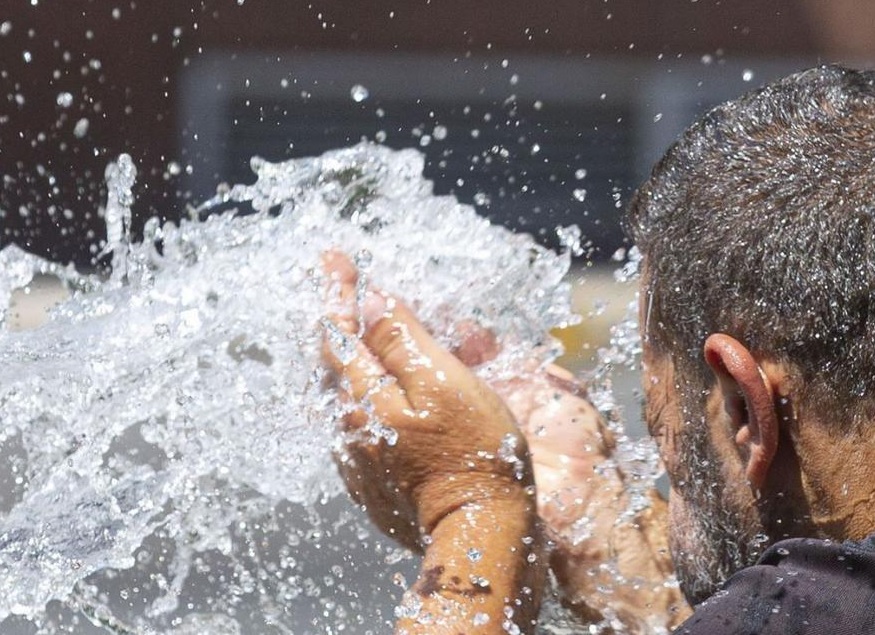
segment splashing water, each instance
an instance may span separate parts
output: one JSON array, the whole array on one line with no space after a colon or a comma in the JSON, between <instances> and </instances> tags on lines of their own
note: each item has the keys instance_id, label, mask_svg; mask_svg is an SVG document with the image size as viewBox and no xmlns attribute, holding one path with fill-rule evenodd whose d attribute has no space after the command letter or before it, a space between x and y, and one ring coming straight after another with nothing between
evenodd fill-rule
<instances>
[{"instance_id":1,"label":"splashing water","mask_svg":"<svg viewBox=\"0 0 875 635\"><path fill-rule=\"evenodd\" d=\"M14 484L0 520L0 620L17 613L39 621L48 602L59 599L110 632L242 632L235 618L240 595L257 594L265 632L290 632L295 620L280 607L301 593L319 594L294 576L295 554L288 541L278 548L266 537L293 504L306 516L343 489L329 458L338 406L332 392L325 388L319 358L326 296L319 255L331 247L356 255L369 280L408 301L442 343L453 346L457 322L470 318L495 331L503 345L501 356L483 372L495 379L518 365L514 355L535 350L545 362L560 352L545 333L552 327L573 322L564 275L571 257L541 248L528 238L491 225L451 197L433 197L420 154L365 144L279 165L253 159L256 183L228 188L200 209L249 202L256 212L245 217L230 211L161 226L155 218L146 224L143 243L130 243L130 210L136 170L129 156L108 167L107 254L112 252L113 272L108 280L82 275L10 247L0 252L0 307L8 307L10 294L37 274L51 273L65 281L73 293L39 330L21 332L0 329L0 441L6 460L0 478ZM134 568L151 557L158 561L127 624L113 614L93 575ZM179 605L188 581L198 575L220 589L204 615L188 613ZM210 579L210 561L223 558L232 575ZM276 566L263 565L256 551L275 549ZM250 548L237 553L241 535Z\"/></svg>"}]
</instances>

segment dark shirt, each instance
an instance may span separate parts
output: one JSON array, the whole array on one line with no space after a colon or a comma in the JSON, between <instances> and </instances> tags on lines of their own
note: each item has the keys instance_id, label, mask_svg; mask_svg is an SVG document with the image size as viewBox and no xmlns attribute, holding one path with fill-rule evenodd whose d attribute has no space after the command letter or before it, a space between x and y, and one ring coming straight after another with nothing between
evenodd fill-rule
<instances>
[{"instance_id":1,"label":"dark shirt","mask_svg":"<svg viewBox=\"0 0 875 635\"><path fill-rule=\"evenodd\" d=\"M843 635L875 634L875 534L864 541L839 543L812 539L794 539L782 541L769 548L755 565L737 573L729 579L720 592L698 606L692 616L674 631L674 635L809 635L820 634Z\"/></svg>"}]
</instances>

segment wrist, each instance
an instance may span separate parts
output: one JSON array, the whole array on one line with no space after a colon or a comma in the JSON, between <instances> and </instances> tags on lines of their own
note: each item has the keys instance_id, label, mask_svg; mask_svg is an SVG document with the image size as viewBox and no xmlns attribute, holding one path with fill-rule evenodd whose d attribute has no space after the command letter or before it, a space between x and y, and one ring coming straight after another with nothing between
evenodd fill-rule
<instances>
[{"instance_id":1,"label":"wrist","mask_svg":"<svg viewBox=\"0 0 875 635\"><path fill-rule=\"evenodd\" d=\"M465 474L461 475L447 475L442 478L432 479L422 485L417 491L417 514L420 530L425 536L433 533L438 526L461 511L476 509L490 510L500 516L537 516L537 510L534 485L530 479L516 480L504 478L493 474Z\"/></svg>"},{"instance_id":2,"label":"wrist","mask_svg":"<svg viewBox=\"0 0 875 635\"><path fill-rule=\"evenodd\" d=\"M478 506L496 510L496 514L506 510L537 517L534 476L528 448L524 438L517 433L510 442L501 444L508 450L488 454L481 452L465 461L466 470L441 471L435 470L414 489L413 495L420 531L426 535L430 534L441 521L463 507L471 508Z\"/></svg>"},{"instance_id":3,"label":"wrist","mask_svg":"<svg viewBox=\"0 0 875 635\"><path fill-rule=\"evenodd\" d=\"M425 540L426 546L420 577L406 594L401 613L406 615L405 607L416 606L416 615L400 620L396 633L476 633L480 635L504 635L515 624L523 634L532 632L541 598L547 564L542 533L532 490L515 486L494 491L492 496L479 501L464 503L442 517Z\"/></svg>"}]
</instances>

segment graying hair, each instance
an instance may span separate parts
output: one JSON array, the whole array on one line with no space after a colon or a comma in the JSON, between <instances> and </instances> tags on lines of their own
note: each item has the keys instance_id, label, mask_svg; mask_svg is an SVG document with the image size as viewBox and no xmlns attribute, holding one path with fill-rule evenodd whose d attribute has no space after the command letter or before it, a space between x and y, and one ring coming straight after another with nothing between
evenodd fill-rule
<instances>
[{"instance_id":1,"label":"graying hair","mask_svg":"<svg viewBox=\"0 0 875 635\"><path fill-rule=\"evenodd\" d=\"M806 390L801 397L810 407L852 420L872 419L875 390L875 108L875 73L827 65L798 73L715 108L693 125L656 165L648 181L635 193L629 210L628 229L644 256L649 310L648 337L657 352L672 353L682 374L703 386L708 374L700 354L704 340L711 332L724 332L740 340L756 354L794 367Z\"/></svg>"}]
</instances>

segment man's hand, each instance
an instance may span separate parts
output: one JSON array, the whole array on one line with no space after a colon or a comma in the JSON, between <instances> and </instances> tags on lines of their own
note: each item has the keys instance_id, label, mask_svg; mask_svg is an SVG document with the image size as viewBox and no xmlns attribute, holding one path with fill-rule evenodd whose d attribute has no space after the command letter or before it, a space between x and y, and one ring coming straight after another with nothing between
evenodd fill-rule
<instances>
[{"instance_id":1,"label":"man's hand","mask_svg":"<svg viewBox=\"0 0 875 635\"><path fill-rule=\"evenodd\" d=\"M356 271L344 256L330 252L326 257L326 268L339 288L344 311L329 318L346 338L362 334L354 352L348 350L346 360L327 337L325 356L338 378L351 408L344 421L354 440L338 458L354 496L369 507L369 511L382 529L412 547L448 513L467 503L512 495L533 485L525 441L518 429L512 415L501 399L457 358L437 344L403 303L376 290L368 289L359 314L355 313ZM380 441L380 429L390 428ZM394 511L386 516L386 507Z\"/></svg>"},{"instance_id":2,"label":"man's hand","mask_svg":"<svg viewBox=\"0 0 875 635\"><path fill-rule=\"evenodd\" d=\"M586 396L586 390L572 374L554 365L544 368L533 363L516 377L493 386L514 415L529 444L538 494L538 512L552 546L550 561L564 599L585 622L606 622L623 625L625 633L648 633L678 624L690 611L671 577L673 569L667 546L667 508L656 491L651 492L651 507L636 514L631 513L625 476L612 459L616 440ZM498 344L488 331L473 325L464 325L457 356L471 364L481 364L498 355Z\"/></svg>"},{"instance_id":3,"label":"man's hand","mask_svg":"<svg viewBox=\"0 0 875 635\"><path fill-rule=\"evenodd\" d=\"M398 630L407 633L501 633L515 625L529 633L538 604L545 565L535 510L534 485L526 443L503 401L456 357L436 343L404 304L372 288L360 299L355 270L347 258L334 252L325 256L325 268L340 297L339 307L327 326L325 356L350 404L345 423L349 440L337 458L351 492L382 530L409 546L427 545L422 574L406 598Z\"/></svg>"}]
</instances>

